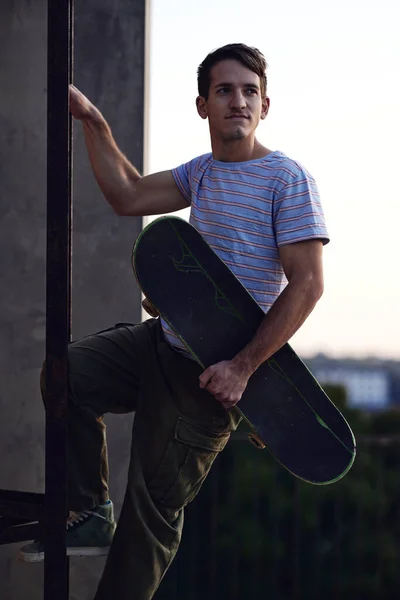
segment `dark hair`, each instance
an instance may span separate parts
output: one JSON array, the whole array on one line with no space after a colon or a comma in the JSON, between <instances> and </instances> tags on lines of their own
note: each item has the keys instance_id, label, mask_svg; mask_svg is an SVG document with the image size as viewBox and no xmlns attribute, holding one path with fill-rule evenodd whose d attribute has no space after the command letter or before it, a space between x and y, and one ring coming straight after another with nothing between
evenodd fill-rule
<instances>
[{"instance_id":1,"label":"dark hair","mask_svg":"<svg viewBox=\"0 0 400 600\"><path fill-rule=\"evenodd\" d=\"M211 70L214 65L224 60L236 60L255 73L260 77L261 93L265 97L267 89L267 78L266 74L267 64L265 57L257 48L251 47L241 43L235 43L226 45L211 52L207 56L199 66L197 71L198 91L199 96L203 97L207 100L209 95L210 79Z\"/></svg>"}]
</instances>

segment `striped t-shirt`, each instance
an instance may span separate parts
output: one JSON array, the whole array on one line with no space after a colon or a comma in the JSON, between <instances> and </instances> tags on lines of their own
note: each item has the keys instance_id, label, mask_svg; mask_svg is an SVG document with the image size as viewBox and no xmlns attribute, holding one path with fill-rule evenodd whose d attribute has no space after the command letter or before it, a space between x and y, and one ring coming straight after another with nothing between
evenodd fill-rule
<instances>
[{"instance_id":1,"label":"striped t-shirt","mask_svg":"<svg viewBox=\"0 0 400 600\"><path fill-rule=\"evenodd\" d=\"M262 158L243 162L222 162L213 159L212 154L202 155L172 171L177 186L190 205L190 223L197 229L212 248L233 272L264 311L268 311L287 283L279 255L279 246L310 239L321 239L325 245L329 240L316 183L311 175L298 163L279 151L275 151ZM162 319L163 330L167 340L178 349L184 349L181 341Z\"/></svg>"}]
</instances>

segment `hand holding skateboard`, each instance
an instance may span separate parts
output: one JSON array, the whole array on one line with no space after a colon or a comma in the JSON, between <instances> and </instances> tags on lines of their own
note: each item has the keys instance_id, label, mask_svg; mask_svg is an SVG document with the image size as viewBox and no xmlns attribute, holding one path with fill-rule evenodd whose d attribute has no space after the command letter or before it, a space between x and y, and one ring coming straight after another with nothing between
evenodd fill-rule
<instances>
[{"instance_id":1,"label":"hand holding skateboard","mask_svg":"<svg viewBox=\"0 0 400 600\"><path fill-rule=\"evenodd\" d=\"M201 385L226 407L233 406L240 400L236 407L251 430L248 439L260 449L267 447L283 467L299 478L317 485L332 483L342 478L351 468L356 454L355 439L348 423L288 343L249 375L235 365L235 357L253 338L264 317L264 312L245 288L194 227L182 219L170 216L159 218L148 225L137 238L132 258L135 275L146 298L144 307L156 311L183 342L189 355L204 369L200 379Z\"/></svg>"}]
</instances>

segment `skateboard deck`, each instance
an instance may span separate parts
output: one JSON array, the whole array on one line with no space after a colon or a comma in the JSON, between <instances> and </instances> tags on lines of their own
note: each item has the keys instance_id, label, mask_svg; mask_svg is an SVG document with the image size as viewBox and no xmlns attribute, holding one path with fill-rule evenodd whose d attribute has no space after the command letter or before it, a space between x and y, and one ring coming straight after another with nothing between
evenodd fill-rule
<instances>
[{"instance_id":1,"label":"skateboard deck","mask_svg":"<svg viewBox=\"0 0 400 600\"><path fill-rule=\"evenodd\" d=\"M264 316L264 312L240 282L195 229L186 221L177 217L160 217L148 225L139 235L134 245L132 256L132 265L139 286L147 298L180 339L194 359L204 368L223 360L230 360L252 339ZM250 378L242 398L233 410L238 410L250 429L249 440L261 449L266 447L281 465L294 475L312 484L326 484L335 482L346 474L354 462L356 450L354 436L344 417L331 401L306 366L287 343L268 360L261 365Z\"/></svg>"}]
</instances>

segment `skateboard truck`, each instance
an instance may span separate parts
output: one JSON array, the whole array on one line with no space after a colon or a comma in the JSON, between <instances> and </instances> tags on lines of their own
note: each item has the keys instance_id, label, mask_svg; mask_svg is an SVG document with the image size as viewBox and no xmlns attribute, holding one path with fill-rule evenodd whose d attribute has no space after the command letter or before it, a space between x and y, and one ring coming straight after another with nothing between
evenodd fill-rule
<instances>
[{"instance_id":1,"label":"skateboard truck","mask_svg":"<svg viewBox=\"0 0 400 600\"><path fill-rule=\"evenodd\" d=\"M262 450L266 448L266 445L259 436L254 432L252 432L248 434L249 441L257 448L257 449Z\"/></svg>"}]
</instances>

